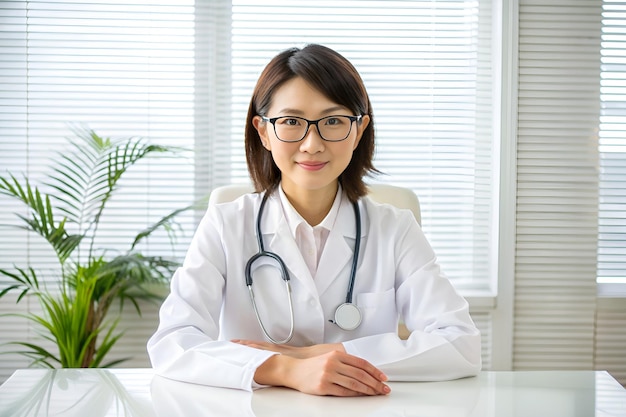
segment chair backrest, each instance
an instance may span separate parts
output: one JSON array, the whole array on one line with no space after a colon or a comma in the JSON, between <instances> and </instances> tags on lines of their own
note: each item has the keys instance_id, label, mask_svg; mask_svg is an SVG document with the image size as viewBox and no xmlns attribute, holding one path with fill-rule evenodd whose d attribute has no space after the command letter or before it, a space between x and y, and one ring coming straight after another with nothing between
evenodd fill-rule
<instances>
[{"instance_id":1,"label":"chair backrest","mask_svg":"<svg viewBox=\"0 0 626 417\"><path fill-rule=\"evenodd\" d=\"M368 195L375 201L382 203L387 203L399 208L408 209L412 212L418 223L421 224L421 213L419 200L416 194L412 190L402 187L384 184L370 184L368 187L370 191ZM251 184L230 184L224 186L218 187L211 192L209 199L209 205L232 201L244 194L255 191Z\"/></svg>"}]
</instances>

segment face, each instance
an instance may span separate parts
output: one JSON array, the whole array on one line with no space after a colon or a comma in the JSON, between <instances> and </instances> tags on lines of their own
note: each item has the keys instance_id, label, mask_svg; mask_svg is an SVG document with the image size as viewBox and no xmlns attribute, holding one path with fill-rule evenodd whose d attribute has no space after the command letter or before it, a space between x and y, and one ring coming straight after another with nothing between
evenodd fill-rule
<instances>
[{"instance_id":1,"label":"face","mask_svg":"<svg viewBox=\"0 0 626 417\"><path fill-rule=\"evenodd\" d=\"M257 115L253 120L254 125L259 133L263 146L271 152L274 161L281 172L282 187L286 194L294 197L309 192L325 192L333 196L337 188L338 178L348 165L363 133L369 122L369 116L365 115L360 123L353 122L349 136L341 142L328 142L323 140L315 126L311 125L304 139L299 142L288 143L280 141L276 136L273 125L269 122L265 122ZM299 76L281 85L272 95L272 104L266 116L270 118L282 116L297 116L312 120L332 115L355 115L345 107L331 101L319 91L313 88Z\"/></svg>"}]
</instances>

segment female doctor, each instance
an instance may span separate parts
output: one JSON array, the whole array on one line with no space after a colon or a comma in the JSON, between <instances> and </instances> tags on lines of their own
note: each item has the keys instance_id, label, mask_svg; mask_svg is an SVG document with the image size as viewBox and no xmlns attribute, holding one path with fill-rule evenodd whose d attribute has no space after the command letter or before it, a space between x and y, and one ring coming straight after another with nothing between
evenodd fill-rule
<instances>
[{"instance_id":1,"label":"female doctor","mask_svg":"<svg viewBox=\"0 0 626 417\"><path fill-rule=\"evenodd\" d=\"M210 208L199 225L184 262L172 278L171 291L161 307L159 327L148 343L148 352L155 371L164 377L201 384L249 390L266 386L284 386L311 394L340 396L385 395L391 391L385 381L445 380L475 375L481 368L480 334L470 317L466 300L458 294L440 270L435 255L411 212L369 200L363 177L376 171L372 163L374 151L374 121L371 105L362 80L352 64L336 52L319 44L283 51L268 64L258 80L248 110L245 139L248 169L257 192ZM407 340L400 339L396 332L400 317L410 332Z\"/></svg>"}]
</instances>

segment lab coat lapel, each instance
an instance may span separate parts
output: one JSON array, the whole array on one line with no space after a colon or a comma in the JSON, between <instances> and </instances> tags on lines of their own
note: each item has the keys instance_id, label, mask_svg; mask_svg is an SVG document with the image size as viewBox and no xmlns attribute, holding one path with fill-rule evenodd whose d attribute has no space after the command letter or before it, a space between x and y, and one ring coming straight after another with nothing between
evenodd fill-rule
<instances>
[{"instance_id":1,"label":"lab coat lapel","mask_svg":"<svg viewBox=\"0 0 626 417\"><path fill-rule=\"evenodd\" d=\"M356 235L355 216L352 203L344 196L333 228L330 232L319 263L315 280L319 294L323 294L335 280L339 280L344 283L347 291L349 282L354 250L354 243Z\"/></svg>"},{"instance_id":2,"label":"lab coat lapel","mask_svg":"<svg viewBox=\"0 0 626 417\"><path fill-rule=\"evenodd\" d=\"M266 250L276 253L280 256L289 271L291 280L298 280L304 288L317 298L318 293L309 270L296 244L288 224L281 207L278 195L276 193L270 197L263 216L262 223L262 230L264 242L269 242L269 246L266 245Z\"/></svg>"}]
</instances>

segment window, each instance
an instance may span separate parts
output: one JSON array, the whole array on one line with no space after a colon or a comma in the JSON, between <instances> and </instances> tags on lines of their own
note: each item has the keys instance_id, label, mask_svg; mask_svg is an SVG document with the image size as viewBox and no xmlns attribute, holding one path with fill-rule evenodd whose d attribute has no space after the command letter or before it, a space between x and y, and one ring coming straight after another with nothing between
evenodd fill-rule
<instances>
[{"instance_id":1,"label":"window","mask_svg":"<svg viewBox=\"0 0 626 417\"><path fill-rule=\"evenodd\" d=\"M73 128L91 128L104 137L146 137L155 143L192 149L194 145L195 73L195 8L192 0L186 0L129 6L120 1L103 2L29 1L1 2L0 7L0 92L0 164L3 176L8 171L20 177L22 172L37 184L50 171L51 159L65 148ZM180 158L160 158L134 168L104 214L98 242L108 248L128 249L133 237L142 229L173 210L189 204L194 198L194 176L193 154L189 151ZM0 267L24 266L32 262L37 269L56 267L47 245L19 229L2 227L0 243ZM15 212L23 208L5 197L0 197L0 225L16 224ZM174 256L182 257L194 227L193 214L178 217L186 232L174 250ZM163 233L148 241L149 251L171 255L172 251L167 233Z\"/></svg>"},{"instance_id":2,"label":"window","mask_svg":"<svg viewBox=\"0 0 626 417\"><path fill-rule=\"evenodd\" d=\"M352 61L363 76L374 107L377 130L376 166L387 174L373 179L414 188L421 201L423 226L447 274L462 292L494 290L497 246L498 196L497 155L499 151L498 117L494 115L499 88L495 57L498 37L492 37L492 3L488 0L417 1L329 0L270 1L212 0L84 0L0 1L0 172L24 173L39 184L56 152L62 152L73 127L89 127L106 138L145 137L156 143L184 147L182 158L155 158L134 169L105 214L101 244L124 251L135 233L172 210L205 195L216 185L247 180L242 141L246 107L257 77L268 60L282 49L315 41L335 48ZM16 223L15 212L23 208L0 195L0 268L29 265L43 272L57 266L45 243L21 230L3 226ZM153 255L174 255L182 259L202 211L179 217L183 232L172 251L167 234L153 236L141 251ZM147 366L144 344L155 323L156 311L151 319L129 318L136 328L120 346L119 357L138 356L138 366ZM34 330L6 317L0 325L0 337L30 338ZM491 351L490 314L474 315L483 330L485 351ZM0 361L0 381L10 375L23 358L6 357ZM11 301L2 300L0 313L14 312Z\"/></svg>"},{"instance_id":3,"label":"window","mask_svg":"<svg viewBox=\"0 0 626 417\"><path fill-rule=\"evenodd\" d=\"M494 258L492 252L496 245L491 236L498 198L494 154L500 148L493 143L499 139L492 131L494 91L499 78L494 76L490 1L333 1L305 0L292 2L272 1L233 0L232 21L232 154L236 155L233 176L243 179L247 176L242 152L243 125L251 92L263 66L280 50L309 43L319 43L332 47L348 58L360 72L368 89L375 116L377 145L375 165L386 174L371 181L385 181L412 188L419 197L422 208L423 227L446 272L459 288L488 290Z\"/></svg>"},{"instance_id":4,"label":"window","mask_svg":"<svg viewBox=\"0 0 626 417\"><path fill-rule=\"evenodd\" d=\"M11 172L23 172L36 180L48 171L50 157L62 150L72 126L86 125L105 137L143 136L159 144L181 146L190 150L181 158L156 159L136 169L107 214L102 244L124 248L135 232L168 212L206 194L213 186L247 179L242 142L246 107L256 78L268 60L283 48L315 42L333 47L350 59L361 73L371 95L376 119L378 144L375 164L387 175L371 179L412 187L421 199L424 228L447 273L459 288L489 290L496 244L492 239L497 200L497 177L494 173L497 135L493 133L494 76L490 1L330 1L262 2L235 0L144 1L130 4L122 0L69 2L52 1L12 1L0 3L1 41L0 51L0 166ZM0 247L0 268L35 260L44 267L48 258L44 245L19 230L4 229ZM174 250L182 258L200 213L181 218L185 234ZM21 209L1 196L0 224L15 223L14 211ZM171 253L166 234L151 241L150 251Z\"/></svg>"},{"instance_id":5,"label":"window","mask_svg":"<svg viewBox=\"0 0 626 417\"><path fill-rule=\"evenodd\" d=\"M603 17L601 79L601 99L602 103L599 138L600 162L599 238L598 259L598 281L602 292L613 293L612 289L625 288L626 284L626 2L620 1L604 0L603 5Z\"/></svg>"}]
</instances>

